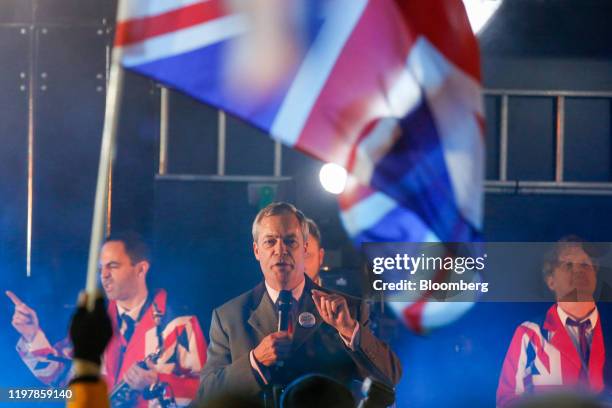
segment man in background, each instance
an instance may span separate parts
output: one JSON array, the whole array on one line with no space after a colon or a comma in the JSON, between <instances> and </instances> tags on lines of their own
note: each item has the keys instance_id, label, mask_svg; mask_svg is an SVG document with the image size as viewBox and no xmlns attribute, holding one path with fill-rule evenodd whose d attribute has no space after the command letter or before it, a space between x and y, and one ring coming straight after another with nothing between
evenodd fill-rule
<instances>
[{"instance_id":1,"label":"man in background","mask_svg":"<svg viewBox=\"0 0 612 408\"><path fill-rule=\"evenodd\" d=\"M321 268L324 260L325 251L322 247L322 240L320 231L316 223L311 218L305 218L308 226L308 236L306 253L304 259L306 275L315 283L320 286L322 285L322 281L320 275Z\"/></svg>"},{"instance_id":2,"label":"man in background","mask_svg":"<svg viewBox=\"0 0 612 408\"><path fill-rule=\"evenodd\" d=\"M585 243L577 237L570 236L560 240L546 256L543 266L543 275L546 285L555 295L556 303L550 307L543 322L524 322L516 330L504 361L497 391L497 406L504 407L511 405L524 394L568 390L595 393L601 393L612 379L612 368L610 364L606 365L604 335L610 336L610 332L602 329L603 322L594 300L594 295L597 279L597 266L585 248Z\"/></svg>"},{"instance_id":3,"label":"man in background","mask_svg":"<svg viewBox=\"0 0 612 408\"><path fill-rule=\"evenodd\" d=\"M100 276L103 289L109 301L108 312L111 318L114 334L103 356L102 372L110 390L112 404L122 402L131 407L147 407L150 400L172 396L179 405L188 405L197 392L199 374L206 360L206 343L196 316L176 316L168 305L166 291L162 289L154 292L149 291L146 280L150 267L150 257L148 248L139 235L129 232L107 238L100 252ZM56 387L64 387L71 376L70 369L73 352L71 342L67 338L52 346L40 326L36 312L8 290L7 294L14 304L13 326L21 335L17 345L17 350L22 359L35 376L44 383Z\"/></svg>"}]
</instances>

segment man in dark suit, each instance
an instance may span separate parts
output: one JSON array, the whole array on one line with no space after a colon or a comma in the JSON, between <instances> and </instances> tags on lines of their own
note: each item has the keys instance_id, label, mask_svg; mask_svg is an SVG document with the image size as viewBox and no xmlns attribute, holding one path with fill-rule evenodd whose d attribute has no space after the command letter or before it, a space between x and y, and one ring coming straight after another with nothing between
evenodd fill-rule
<instances>
[{"instance_id":1,"label":"man in dark suit","mask_svg":"<svg viewBox=\"0 0 612 408\"><path fill-rule=\"evenodd\" d=\"M358 300L324 290L313 283L304 273L304 258L307 246L308 228L304 215L289 203L273 203L260 211L253 223L253 249L264 276L264 281L251 290L231 300L213 311L207 361L201 376L199 398L207 398L219 392L226 391L260 394L273 384L282 386L302 375L315 372L328 375L344 383L370 376L391 386L397 384L401 375L401 367L397 356L380 340L375 337L369 327L367 306ZM285 331L277 331L278 320L277 303L278 297L290 299L289 328Z\"/></svg>"}]
</instances>

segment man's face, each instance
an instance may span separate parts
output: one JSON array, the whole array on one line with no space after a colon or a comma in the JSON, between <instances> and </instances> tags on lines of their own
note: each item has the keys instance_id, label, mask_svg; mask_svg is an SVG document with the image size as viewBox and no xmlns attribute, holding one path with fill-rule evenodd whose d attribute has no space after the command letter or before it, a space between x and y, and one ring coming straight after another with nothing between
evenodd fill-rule
<instances>
[{"instance_id":1,"label":"man's face","mask_svg":"<svg viewBox=\"0 0 612 408\"><path fill-rule=\"evenodd\" d=\"M306 248L299 222L294 214L290 213L265 217L259 222L257 242L253 243L254 254L260 265L266 281L274 290L293 289L301 282L304 276L304 259Z\"/></svg>"},{"instance_id":2,"label":"man's face","mask_svg":"<svg viewBox=\"0 0 612 408\"><path fill-rule=\"evenodd\" d=\"M596 285L596 269L589 255L579 246L574 246L569 246L561 250L558 258L557 263L552 272L546 279L549 288L555 293L557 300L565 300L570 301L574 300L585 301L592 301Z\"/></svg>"},{"instance_id":3,"label":"man's face","mask_svg":"<svg viewBox=\"0 0 612 408\"><path fill-rule=\"evenodd\" d=\"M139 287L140 280L144 278L143 273L147 272L143 270L143 265L146 261L133 264L125 250L124 242L116 241L111 241L104 244L101 251L100 258L100 275L103 288L109 300L116 300L123 301L128 300L135 295Z\"/></svg>"},{"instance_id":4,"label":"man's face","mask_svg":"<svg viewBox=\"0 0 612 408\"><path fill-rule=\"evenodd\" d=\"M314 281L318 279L320 268L323 262L324 250L320 246L316 239L309 233L307 244L307 248L305 256L305 271L308 276Z\"/></svg>"}]
</instances>

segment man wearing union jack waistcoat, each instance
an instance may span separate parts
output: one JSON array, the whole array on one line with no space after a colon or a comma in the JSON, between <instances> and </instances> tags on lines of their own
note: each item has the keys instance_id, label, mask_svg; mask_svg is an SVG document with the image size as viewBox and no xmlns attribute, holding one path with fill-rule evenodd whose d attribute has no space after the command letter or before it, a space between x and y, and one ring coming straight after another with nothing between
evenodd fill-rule
<instances>
[{"instance_id":1,"label":"man wearing union jack waistcoat","mask_svg":"<svg viewBox=\"0 0 612 408\"><path fill-rule=\"evenodd\" d=\"M146 280L150 265L150 258L147 247L137 234L129 232L107 238L100 253L101 283L109 301L108 310L113 326L113 335L103 355L102 362L102 373L111 392L111 407L132 407L185 406L189 404L197 392L200 372L206 360L206 343L196 316L180 316L173 313L167 302L167 293L163 289L153 292L148 291ZM67 338L52 346L39 325L36 313L12 293L6 292L16 306L12 324L21 335L16 347L22 359L35 376L46 384L58 387L64 387L71 378L72 346Z\"/></svg>"},{"instance_id":2,"label":"man wearing union jack waistcoat","mask_svg":"<svg viewBox=\"0 0 612 408\"><path fill-rule=\"evenodd\" d=\"M555 294L556 303L550 307L543 322L525 321L516 330L504 360L497 390L497 407L512 406L523 394L548 392L571 391L604 395L610 391L606 388L612 385L612 365L610 361L606 362L606 343L610 343L611 333L606 331L606 324L594 300L597 278L597 266L588 252L584 242L576 236L569 236L561 239L547 255L543 267L544 280L549 289Z\"/></svg>"}]
</instances>

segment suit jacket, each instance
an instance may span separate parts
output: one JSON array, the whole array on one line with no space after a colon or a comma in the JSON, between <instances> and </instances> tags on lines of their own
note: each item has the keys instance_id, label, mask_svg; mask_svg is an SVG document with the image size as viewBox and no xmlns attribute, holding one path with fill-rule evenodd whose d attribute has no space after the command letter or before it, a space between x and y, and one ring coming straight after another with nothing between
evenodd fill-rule
<instances>
[{"instance_id":1,"label":"suit jacket","mask_svg":"<svg viewBox=\"0 0 612 408\"><path fill-rule=\"evenodd\" d=\"M497 407L504 407L510 405L524 393L535 393L545 391L551 391L578 386L582 363L580 355L564 326L557 312L557 304L554 304L548 311L543 325L528 321L521 324L516 330L504 361L497 391ZM588 365L588 387L594 392L599 393L603 391L609 375L610 363L605 371L605 352L604 333L602 329L602 319L601 312L598 307L599 316L592 335L590 354Z\"/></svg>"},{"instance_id":2,"label":"suit jacket","mask_svg":"<svg viewBox=\"0 0 612 408\"><path fill-rule=\"evenodd\" d=\"M306 277L304 291L299 303L298 315L305 312L313 313L317 322L309 329L296 323L293 340L292 357L285 362L281 372L281 381L285 384L307 373L319 373L328 375L342 382L348 383L352 379L362 379L369 375L394 387L401 375L401 366L397 357L388 346L374 336L369 327L367 306L363 302L345 295L352 315L360 324L360 338L354 351L348 348L342 340L336 329L323 322L310 295L313 288L325 291ZM259 376L251 367L249 353L260 343L263 338L277 330L277 313L263 282L253 289L233 299L213 311L207 361L201 376L199 398L206 398L220 391L241 391L252 394L259 394L265 387Z\"/></svg>"}]
</instances>

